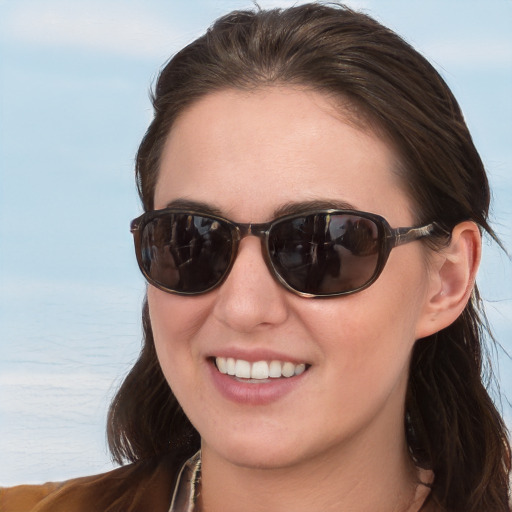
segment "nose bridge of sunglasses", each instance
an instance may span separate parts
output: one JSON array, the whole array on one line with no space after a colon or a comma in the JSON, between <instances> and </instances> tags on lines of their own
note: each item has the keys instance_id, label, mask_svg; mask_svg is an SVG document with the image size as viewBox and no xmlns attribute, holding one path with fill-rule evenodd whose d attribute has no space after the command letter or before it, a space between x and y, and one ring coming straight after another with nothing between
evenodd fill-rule
<instances>
[{"instance_id":1,"label":"nose bridge of sunglasses","mask_svg":"<svg viewBox=\"0 0 512 512\"><path fill-rule=\"evenodd\" d=\"M242 223L236 225L239 231L239 236L240 240L248 236L254 236L264 240L269 227L269 223Z\"/></svg>"},{"instance_id":2,"label":"nose bridge of sunglasses","mask_svg":"<svg viewBox=\"0 0 512 512\"><path fill-rule=\"evenodd\" d=\"M272 275L276 274L275 270L272 264L268 250L266 238L270 227L270 223L241 223L236 225L238 237L237 245L245 238L252 236L260 239L262 254L266 265ZM237 254L238 249L235 249Z\"/></svg>"}]
</instances>

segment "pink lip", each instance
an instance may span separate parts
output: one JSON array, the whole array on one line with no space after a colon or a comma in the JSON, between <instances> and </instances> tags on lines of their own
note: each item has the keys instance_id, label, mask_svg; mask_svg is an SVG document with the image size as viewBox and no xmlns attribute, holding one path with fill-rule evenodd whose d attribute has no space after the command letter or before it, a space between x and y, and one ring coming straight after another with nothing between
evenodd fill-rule
<instances>
[{"instance_id":1,"label":"pink lip","mask_svg":"<svg viewBox=\"0 0 512 512\"><path fill-rule=\"evenodd\" d=\"M223 374L218 371L213 361L210 359L208 366L212 380L214 385L224 398L240 404L253 405L265 405L276 401L296 389L302 383L304 378L308 374L308 370L300 375L288 378L270 379L261 383L247 383L236 379L235 377ZM282 359L278 357L261 357L254 359L247 359L247 355L241 359L252 361L265 360L282 360L289 361L289 359Z\"/></svg>"}]
</instances>

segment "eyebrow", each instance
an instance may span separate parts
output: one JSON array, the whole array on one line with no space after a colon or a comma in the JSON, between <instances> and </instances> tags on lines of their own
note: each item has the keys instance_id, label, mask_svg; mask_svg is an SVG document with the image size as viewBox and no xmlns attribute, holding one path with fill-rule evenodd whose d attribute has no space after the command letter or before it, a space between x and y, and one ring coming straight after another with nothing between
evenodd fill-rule
<instances>
[{"instance_id":1,"label":"eyebrow","mask_svg":"<svg viewBox=\"0 0 512 512\"><path fill-rule=\"evenodd\" d=\"M291 201L276 208L273 213L273 219L283 216L291 215L313 210L327 210L331 209L342 210L358 210L355 206L345 201L329 199L316 199L318 200L301 201L297 202ZM166 208L186 209L222 217L226 215L221 208L210 203L182 198L178 198L167 203Z\"/></svg>"},{"instance_id":2,"label":"eyebrow","mask_svg":"<svg viewBox=\"0 0 512 512\"><path fill-rule=\"evenodd\" d=\"M178 198L167 203L166 208L173 208L180 209L193 210L199 212L213 215L218 216L223 216L222 210L214 205L200 201L191 200L182 198Z\"/></svg>"},{"instance_id":3,"label":"eyebrow","mask_svg":"<svg viewBox=\"0 0 512 512\"><path fill-rule=\"evenodd\" d=\"M292 201L281 206L274 210L275 217L278 217L286 215L290 215L307 211L316 210L327 210L331 209L344 210L354 210L358 209L348 202L338 200L326 199L320 199L316 200L295 202Z\"/></svg>"}]
</instances>

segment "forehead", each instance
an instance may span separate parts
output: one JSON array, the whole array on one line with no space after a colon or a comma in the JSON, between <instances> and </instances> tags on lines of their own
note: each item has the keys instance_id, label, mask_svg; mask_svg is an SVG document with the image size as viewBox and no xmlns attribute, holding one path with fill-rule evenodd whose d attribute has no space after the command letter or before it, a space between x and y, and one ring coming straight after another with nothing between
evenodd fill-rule
<instances>
[{"instance_id":1,"label":"forehead","mask_svg":"<svg viewBox=\"0 0 512 512\"><path fill-rule=\"evenodd\" d=\"M177 119L168 137L162 157L155 195L155 208L162 208L170 201L180 198L208 203L235 220L243 222L262 222L271 218L273 210L291 202L318 201L347 202L357 208L386 216L392 222L395 216L403 221L409 213L410 205L396 172L397 160L394 150L388 143L344 117L326 96L315 91L285 87L271 87L249 92L230 90L213 93L196 102Z\"/></svg>"}]
</instances>

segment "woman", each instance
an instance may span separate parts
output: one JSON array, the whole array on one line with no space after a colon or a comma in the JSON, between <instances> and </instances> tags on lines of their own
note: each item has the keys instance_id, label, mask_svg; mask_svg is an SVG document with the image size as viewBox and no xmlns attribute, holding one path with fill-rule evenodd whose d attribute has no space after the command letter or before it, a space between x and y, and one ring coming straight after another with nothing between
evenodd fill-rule
<instances>
[{"instance_id":1,"label":"woman","mask_svg":"<svg viewBox=\"0 0 512 512\"><path fill-rule=\"evenodd\" d=\"M399 37L370 18L340 6L309 4L280 11L234 12L218 20L207 33L177 54L160 73L153 99L155 116L137 152L137 181L145 213L131 223L139 265L149 284L143 312L144 346L140 357L112 403L108 431L111 450L117 463L133 462L108 474L38 487L23 487L3 492L2 510L131 511L333 510L376 511L508 511L510 450L504 425L481 381L483 319L475 279L481 252L481 229L496 238L487 220L490 193L484 169L453 95L431 65Z\"/></svg>"}]
</instances>

